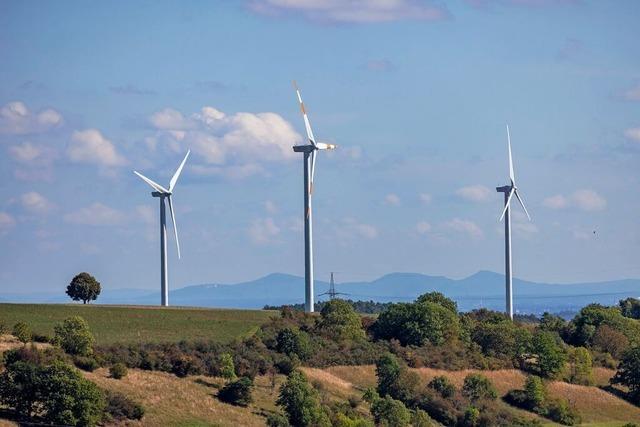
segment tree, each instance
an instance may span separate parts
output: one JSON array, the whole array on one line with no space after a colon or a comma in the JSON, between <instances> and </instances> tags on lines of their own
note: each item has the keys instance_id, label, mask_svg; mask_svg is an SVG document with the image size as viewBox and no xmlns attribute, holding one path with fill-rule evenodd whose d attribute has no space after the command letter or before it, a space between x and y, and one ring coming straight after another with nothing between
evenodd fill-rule
<instances>
[{"instance_id":1,"label":"tree","mask_svg":"<svg viewBox=\"0 0 640 427\"><path fill-rule=\"evenodd\" d=\"M526 378L524 389L525 393L526 399L531 407L531 409L536 408L543 408L546 400L546 390L543 382L540 377L531 375Z\"/></svg>"},{"instance_id":2,"label":"tree","mask_svg":"<svg viewBox=\"0 0 640 427\"><path fill-rule=\"evenodd\" d=\"M537 357L536 369L541 376L552 378L558 375L564 368L566 360L566 356L561 346L557 341L557 334L546 331L538 331L533 335L532 346L532 351Z\"/></svg>"},{"instance_id":3,"label":"tree","mask_svg":"<svg viewBox=\"0 0 640 427\"><path fill-rule=\"evenodd\" d=\"M597 349L608 353L616 359L620 359L624 354L624 353L629 347L629 340L623 333L603 323L602 325L598 326L592 338L592 345Z\"/></svg>"},{"instance_id":4,"label":"tree","mask_svg":"<svg viewBox=\"0 0 640 427\"><path fill-rule=\"evenodd\" d=\"M422 295L417 298L416 303L422 303L429 302L437 304L443 307L448 309L457 315L458 311L457 303L453 300L447 297L443 294L439 292L434 291Z\"/></svg>"},{"instance_id":5,"label":"tree","mask_svg":"<svg viewBox=\"0 0 640 427\"><path fill-rule=\"evenodd\" d=\"M397 357L388 352L376 361L376 373L378 380L377 392L383 397L388 395L395 399L402 401L408 401L414 397L416 388L420 381L418 376L413 372L409 371L405 365L401 364Z\"/></svg>"},{"instance_id":6,"label":"tree","mask_svg":"<svg viewBox=\"0 0 640 427\"><path fill-rule=\"evenodd\" d=\"M403 427L409 425L411 420L411 414L410 412L401 401L394 399L387 395L388 396L375 400L371 406L371 412L375 420L376 425L388 427Z\"/></svg>"},{"instance_id":7,"label":"tree","mask_svg":"<svg viewBox=\"0 0 640 427\"><path fill-rule=\"evenodd\" d=\"M241 377L241 378L226 385L222 388L218 394L218 397L221 401L235 405L246 407L252 402L252 396L251 396L253 385L253 381L247 377Z\"/></svg>"},{"instance_id":8,"label":"tree","mask_svg":"<svg viewBox=\"0 0 640 427\"><path fill-rule=\"evenodd\" d=\"M574 349L570 353L570 358L571 368L569 381L574 384L587 385L592 385L595 383L592 370L592 360L590 352L585 347L579 347Z\"/></svg>"},{"instance_id":9,"label":"tree","mask_svg":"<svg viewBox=\"0 0 640 427\"><path fill-rule=\"evenodd\" d=\"M31 341L32 337L32 332L30 328L26 323L22 322L17 322L13 328L12 335L16 337L19 341L25 344Z\"/></svg>"},{"instance_id":10,"label":"tree","mask_svg":"<svg viewBox=\"0 0 640 427\"><path fill-rule=\"evenodd\" d=\"M308 382L304 374L299 371L295 370L287 377L287 381L281 386L279 396L276 403L283 408L287 415L290 424L294 426L330 426L329 419L320 406L318 394Z\"/></svg>"},{"instance_id":11,"label":"tree","mask_svg":"<svg viewBox=\"0 0 640 427\"><path fill-rule=\"evenodd\" d=\"M220 374L223 378L232 380L236 378L235 368L233 358L230 354L225 353L220 356Z\"/></svg>"},{"instance_id":12,"label":"tree","mask_svg":"<svg viewBox=\"0 0 640 427\"><path fill-rule=\"evenodd\" d=\"M318 326L319 330L335 340L352 340L363 339L365 336L360 315L358 315L350 304L343 300L336 299L326 302L321 311Z\"/></svg>"},{"instance_id":13,"label":"tree","mask_svg":"<svg viewBox=\"0 0 640 427\"><path fill-rule=\"evenodd\" d=\"M66 319L62 322L55 325L54 330L54 342L62 347L65 352L72 355L89 356L93 351L92 347L95 340L89 329L87 322L81 316L73 316Z\"/></svg>"},{"instance_id":14,"label":"tree","mask_svg":"<svg viewBox=\"0 0 640 427\"><path fill-rule=\"evenodd\" d=\"M83 301L84 305L91 301L96 300L101 291L101 285L93 276L86 272L82 272L75 276L67 287L66 293L75 301Z\"/></svg>"},{"instance_id":15,"label":"tree","mask_svg":"<svg viewBox=\"0 0 640 427\"><path fill-rule=\"evenodd\" d=\"M462 391L463 395L472 401L476 401L482 399L486 399L493 400L497 398L497 391L489 379L483 375L479 374L469 374L464 379Z\"/></svg>"},{"instance_id":16,"label":"tree","mask_svg":"<svg viewBox=\"0 0 640 427\"><path fill-rule=\"evenodd\" d=\"M386 339L398 339L402 345L413 345L420 346L428 342L435 345L439 345L459 335L460 327L458 316L450 310L438 304L431 302L423 302L421 303L405 303L391 304L378 318L374 326L375 335L379 338Z\"/></svg>"},{"instance_id":17,"label":"tree","mask_svg":"<svg viewBox=\"0 0 640 427\"><path fill-rule=\"evenodd\" d=\"M562 332L566 324L566 322L562 317L545 312L542 316L539 326L539 329L551 332L556 332L559 334Z\"/></svg>"},{"instance_id":18,"label":"tree","mask_svg":"<svg viewBox=\"0 0 640 427\"><path fill-rule=\"evenodd\" d=\"M291 328L284 328L278 332L276 339L276 349L278 352L286 354L291 357L295 355L301 360L306 360L311 353L311 346L308 334L302 331L298 331Z\"/></svg>"},{"instance_id":19,"label":"tree","mask_svg":"<svg viewBox=\"0 0 640 427\"><path fill-rule=\"evenodd\" d=\"M447 377L443 376L436 376L429 382L428 387L429 387L435 390L444 398L448 398L452 397L455 393L455 387Z\"/></svg>"},{"instance_id":20,"label":"tree","mask_svg":"<svg viewBox=\"0 0 640 427\"><path fill-rule=\"evenodd\" d=\"M618 369L615 375L611 380L611 384L621 384L629 388L629 395L636 404L640 404L640 346L631 349L626 352L618 367Z\"/></svg>"},{"instance_id":21,"label":"tree","mask_svg":"<svg viewBox=\"0 0 640 427\"><path fill-rule=\"evenodd\" d=\"M640 299L631 297L619 301L619 305L623 316L634 319L640 319Z\"/></svg>"}]
</instances>

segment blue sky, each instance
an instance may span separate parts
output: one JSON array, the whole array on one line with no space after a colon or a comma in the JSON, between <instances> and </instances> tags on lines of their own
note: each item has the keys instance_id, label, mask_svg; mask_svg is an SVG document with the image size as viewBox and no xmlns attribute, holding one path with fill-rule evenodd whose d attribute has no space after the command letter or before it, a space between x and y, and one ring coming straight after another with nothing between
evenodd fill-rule
<instances>
[{"instance_id":1,"label":"blue sky","mask_svg":"<svg viewBox=\"0 0 640 427\"><path fill-rule=\"evenodd\" d=\"M165 185L188 148L193 152L174 193L183 257L180 261L170 245L170 287L210 282L238 282L277 271L302 275L302 161L289 147L303 140L304 129L290 80L298 80L317 139L341 145L337 151L319 155L314 197L316 278L327 280L330 271L338 271L340 280L370 279L392 271L410 271L458 278L482 269L503 271L503 237L498 218L503 200L494 187L508 183L505 123L511 126L517 181L534 221L529 223L518 208L514 213L514 267L516 277L551 282L593 281L639 276L640 142L640 3L557 0L463 0L444 3L418 0L241 0L236 1L72 2L1 1L0 5L0 288L5 292L58 291L79 271L91 271L107 288L158 288L158 208L146 185L131 172L134 168Z\"/></svg>"}]
</instances>

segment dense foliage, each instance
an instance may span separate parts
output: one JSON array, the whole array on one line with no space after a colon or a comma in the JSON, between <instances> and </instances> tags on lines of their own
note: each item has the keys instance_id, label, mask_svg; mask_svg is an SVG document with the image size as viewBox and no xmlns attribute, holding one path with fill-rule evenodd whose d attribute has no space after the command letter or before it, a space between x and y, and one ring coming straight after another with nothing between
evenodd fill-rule
<instances>
[{"instance_id":1,"label":"dense foliage","mask_svg":"<svg viewBox=\"0 0 640 427\"><path fill-rule=\"evenodd\" d=\"M224 386L218 393L218 397L221 401L235 405L246 407L252 402L252 396L251 396L253 385L251 378L245 377L241 377L240 379L231 382Z\"/></svg>"},{"instance_id":2,"label":"dense foliage","mask_svg":"<svg viewBox=\"0 0 640 427\"><path fill-rule=\"evenodd\" d=\"M329 426L330 422L328 417L321 407L318 394L309 383L304 374L299 371L295 370L287 377L287 380L280 389L279 396L276 403L283 408L288 418L289 423L294 426Z\"/></svg>"},{"instance_id":3,"label":"dense foliage","mask_svg":"<svg viewBox=\"0 0 640 427\"><path fill-rule=\"evenodd\" d=\"M81 316L72 316L57 324L54 328L54 342L62 347L67 354L85 356L90 355L93 351L94 338L89 329L87 322Z\"/></svg>"},{"instance_id":4,"label":"dense foliage","mask_svg":"<svg viewBox=\"0 0 640 427\"><path fill-rule=\"evenodd\" d=\"M67 295L75 301L83 301L84 304L97 299L101 291L101 285L93 276L86 272L82 272L75 276L68 285L66 291Z\"/></svg>"}]
</instances>

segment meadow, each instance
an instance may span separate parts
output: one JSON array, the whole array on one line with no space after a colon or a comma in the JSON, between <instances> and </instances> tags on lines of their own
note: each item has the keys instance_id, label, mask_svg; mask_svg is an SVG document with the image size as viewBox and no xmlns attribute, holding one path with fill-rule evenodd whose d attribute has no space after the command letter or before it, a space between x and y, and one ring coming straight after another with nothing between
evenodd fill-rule
<instances>
[{"instance_id":1,"label":"meadow","mask_svg":"<svg viewBox=\"0 0 640 427\"><path fill-rule=\"evenodd\" d=\"M52 336L54 325L68 317L77 315L86 319L98 345L105 345L117 343L124 344L136 342L153 343L170 343L185 340L208 340L224 343L250 335L262 324L277 313L270 311L173 307L160 309L155 307L60 304L11 304L1 303L0 308L0 322L10 328L19 321L28 323L34 333Z\"/></svg>"}]
</instances>

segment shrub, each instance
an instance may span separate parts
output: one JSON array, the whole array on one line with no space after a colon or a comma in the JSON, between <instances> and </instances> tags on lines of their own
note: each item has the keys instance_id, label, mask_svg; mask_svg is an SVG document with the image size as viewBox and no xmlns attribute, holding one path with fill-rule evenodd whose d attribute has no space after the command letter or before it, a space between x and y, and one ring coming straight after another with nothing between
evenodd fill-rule
<instances>
[{"instance_id":1,"label":"shrub","mask_svg":"<svg viewBox=\"0 0 640 427\"><path fill-rule=\"evenodd\" d=\"M97 369L99 365L95 358L91 357L79 356L75 356L73 360L74 365L83 371L92 372Z\"/></svg>"},{"instance_id":2,"label":"shrub","mask_svg":"<svg viewBox=\"0 0 640 427\"><path fill-rule=\"evenodd\" d=\"M400 400L396 400L389 396L385 396L385 397L375 400L371 406L371 412L377 425L392 427L403 427L409 425L411 418L411 413Z\"/></svg>"},{"instance_id":3,"label":"shrub","mask_svg":"<svg viewBox=\"0 0 640 427\"><path fill-rule=\"evenodd\" d=\"M553 333L545 331L538 331L533 335L532 348L532 352L536 355L537 359L535 369L542 377L555 378L564 368L566 360L566 356L561 346L557 341L557 335Z\"/></svg>"},{"instance_id":4,"label":"shrub","mask_svg":"<svg viewBox=\"0 0 640 427\"><path fill-rule=\"evenodd\" d=\"M32 341L34 342L43 343L47 343L51 342L51 338L47 335L45 334L41 334L33 333L32 336Z\"/></svg>"},{"instance_id":5,"label":"shrub","mask_svg":"<svg viewBox=\"0 0 640 427\"><path fill-rule=\"evenodd\" d=\"M225 353L220 356L220 376L226 379L230 379L232 380L236 378L235 368L233 358L229 353Z\"/></svg>"},{"instance_id":6,"label":"shrub","mask_svg":"<svg viewBox=\"0 0 640 427\"><path fill-rule=\"evenodd\" d=\"M572 426L581 423L580 417L574 409L570 407L567 401L563 399L555 400L548 403L547 412L547 417L556 422L566 425Z\"/></svg>"},{"instance_id":7,"label":"shrub","mask_svg":"<svg viewBox=\"0 0 640 427\"><path fill-rule=\"evenodd\" d=\"M93 276L85 272L82 272L74 277L68 286L66 292L74 301L81 301L85 304L90 301L96 300L101 291L101 285Z\"/></svg>"},{"instance_id":8,"label":"shrub","mask_svg":"<svg viewBox=\"0 0 640 427\"><path fill-rule=\"evenodd\" d=\"M281 386L278 399L276 403L283 408L287 415L290 424L296 426L326 426L330 424L327 415L323 412L319 402L318 394L308 382L305 376L299 371L294 371L287 377L287 381Z\"/></svg>"},{"instance_id":9,"label":"shrub","mask_svg":"<svg viewBox=\"0 0 640 427\"><path fill-rule=\"evenodd\" d=\"M112 418L119 421L127 419L136 420L141 420L145 413L144 407L138 403L130 399L124 395L118 392L106 391L106 405L105 412Z\"/></svg>"},{"instance_id":10,"label":"shrub","mask_svg":"<svg viewBox=\"0 0 640 427\"><path fill-rule=\"evenodd\" d=\"M87 322L81 316L73 316L66 319L62 322L55 325L54 329L55 335L54 339L55 343L61 346L66 353L73 355L89 356L93 351L94 338L89 329Z\"/></svg>"},{"instance_id":11,"label":"shrub","mask_svg":"<svg viewBox=\"0 0 640 427\"><path fill-rule=\"evenodd\" d=\"M394 355L387 353L380 358L376 363L376 373L378 380L377 392L383 397L388 395L395 399L400 400L404 402L408 401L414 397L416 388L419 383L419 377L413 372L409 371L405 365L401 363Z\"/></svg>"},{"instance_id":12,"label":"shrub","mask_svg":"<svg viewBox=\"0 0 640 427\"><path fill-rule=\"evenodd\" d=\"M469 406L464 413L463 424L466 427L475 427L479 425L480 417L480 412L477 407Z\"/></svg>"},{"instance_id":13,"label":"shrub","mask_svg":"<svg viewBox=\"0 0 640 427\"><path fill-rule=\"evenodd\" d=\"M546 400L546 390L544 384L540 378L536 376L528 376L525 382L525 387L524 387L526 399L531 409L536 408L543 408Z\"/></svg>"},{"instance_id":14,"label":"shrub","mask_svg":"<svg viewBox=\"0 0 640 427\"><path fill-rule=\"evenodd\" d=\"M431 388L435 390L444 398L449 398L453 396L455 392L455 387L446 376L435 376L428 385Z\"/></svg>"},{"instance_id":15,"label":"shrub","mask_svg":"<svg viewBox=\"0 0 640 427\"><path fill-rule=\"evenodd\" d=\"M462 394L473 402L482 399L487 399L492 400L497 398L497 391L489 379L483 375L479 374L469 374L464 379Z\"/></svg>"},{"instance_id":16,"label":"shrub","mask_svg":"<svg viewBox=\"0 0 640 427\"><path fill-rule=\"evenodd\" d=\"M420 409L416 409L412 414L411 419L411 423L412 427L435 427L436 424L434 422L429 416L426 412Z\"/></svg>"},{"instance_id":17,"label":"shrub","mask_svg":"<svg viewBox=\"0 0 640 427\"><path fill-rule=\"evenodd\" d=\"M273 413L275 414L270 414L267 416L266 423L268 427L288 427L291 425L290 424L286 416L283 415L278 413Z\"/></svg>"},{"instance_id":18,"label":"shrub","mask_svg":"<svg viewBox=\"0 0 640 427\"><path fill-rule=\"evenodd\" d=\"M283 328L278 334L276 338L276 350L289 356L290 357L296 355L300 360L304 360L311 354L310 341L307 333L295 330L291 328Z\"/></svg>"},{"instance_id":19,"label":"shrub","mask_svg":"<svg viewBox=\"0 0 640 427\"><path fill-rule=\"evenodd\" d=\"M19 341L25 344L31 341L32 333L30 327L26 323L22 322L17 322L13 328L12 335L16 337Z\"/></svg>"},{"instance_id":20,"label":"shrub","mask_svg":"<svg viewBox=\"0 0 640 427\"><path fill-rule=\"evenodd\" d=\"M573 349L570 353L570 371L569 380L571 383L583 385L593 385L595 381L592 370L592 360L590 352L585 347L580 347Z\"/></svg>"},{"instance_id":21,"label":"shrub","mask_svg":"<svg viewBox=\"0 0 640 427\"><path fill-rule=\"evenodd\" d=\"M197 359L190 355L182 354L171 360L171 372L179 378L183 378L189 375L200 375L203 371L203 365L200 359Z\"/></svg>"},{"instance_id":22,"label":"shrub","mask_svg":"<svg viewBox=\"0 0 640 427\"><path fill-rule=\"evenodd\" d=\"M225 403L246 407L252 402L251 391L252 393L253 383L251 379L246 377L241 377L241 378L226 385L219 391L218 398Z\"/></svg>"},{"instance_id":23,"label":"shrub","mask_svg":"<svg viewBox=\"0 0 640 427\"><path fill-rule=\"evenodd\" d=\"M128 375L128 370L125 364L119 362L114 364L109 368L109 370L110 376L115 379L121 379Z\"/></svg>"}]
</instances>

